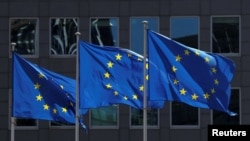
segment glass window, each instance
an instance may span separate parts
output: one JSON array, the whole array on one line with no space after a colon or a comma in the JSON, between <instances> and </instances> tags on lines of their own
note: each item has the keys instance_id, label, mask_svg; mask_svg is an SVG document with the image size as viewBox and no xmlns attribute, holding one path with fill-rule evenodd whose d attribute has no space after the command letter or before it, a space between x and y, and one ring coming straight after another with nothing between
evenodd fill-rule
<instances>
[{"instance_id":1,"label":"glass window","mask_svg":"<svg viewBox=\"0 0 250 141\"><path fill-rule=\"evenodd\" d=\"M159 26L157 17L144 17L146 18L140 17L134 17L130 19L130 42L131 50L132 50L140 54L143 54L144 47L143 40L144 42L143 36L144 38L144 26L143 21L147 21L148 22L147 26L149 27L147 28L155 31L158 32L158 28ZM143 110L139 110L131 107L130 112L130 122L132 127L136 127L137 126L142 127L143 123ZM158 116L159 112L158 109L152 109L147 111L147 124L150 126L148 127L153 126L153 127L158 126Z\"/></svg>"},{"instance_id":2,"label":"glass window","mask_svg":"<svg viewBox=\"0 0 250 141\"><path fill-rule=\"evenodd\" d=\"M217 53L239 53L240 41L240 18L238 17L212 17L212 40L212 52Z\"/></svg>"},{"instance_id":3,"label":"glass window","mask_svg":"<svg viewBox=\"0 0 250 141\"><path fill-rule=\"evenodd\" d=\"M27 119L17 118L15 122L16 124L16 126L28 126L28 127L32 126L36 126L37 125L37 121L33 119Z\"/></svg>"},{"instance_id":4,"label":"glass window","mask_svg":"<svg viewBox=\"0 0 250 141\"><path fill-rule=\"evenodd\" d=\"M198 118L199 112L198 108L194 107L192 107L184 103L176 102L172 102L171 104L172 111L171 120L172 126L196 126L200 123L198 123L199 119Z\"/></svg>"},{"instance_id":5,"label":"glass window","mask_svg":"<svg viewBox=\"0 0 250 141\"><path fill-rule=\"evenodd\" d=\"M212 120L213 118L213 124L216 125L239 125L240 123L240 89L232 89L231 92L231 97L229 105L229 109L233 112L237 113L237 115L235 116L231 116L226 113L218 111L213 111L213 115Z\"/></svg>"},{"instance_id":6,"label":"glass window","mask_svg":"<svg viewBox=\"0 0 250 141\"><path fill-rule=\"evenodd\" d=\"M170 34L171 38L181 43L193 48L199 48L199 18L197 17L182 17L176 16L178 17L171 17L170 22ZM199 123L199 108L193 107L188 105L184 103L176 102L172 102L171 105L171 109L172 113L170 118L172 126L197 126Z\"/></svg>"},{"instance_id":7,"label":"glass window","mask_svg":"<svg viewBox=\"0 0 250 141\"><path fill-rule=\"evenodd\" d=\"M171 32L170 35L172 39L178 42L182 43L186 45L197 49L198 48L199 26L199 18L197 17L171 17L170 27Z\"/></svg>"},{"instance_id":8,"label":"glass window","mask_svg":"<svg viewBox=\"0 0 250 141\"><path fill-rule=\"evenodd\" d=\"M96 44L102 46L119 46L118 35L118 19L116 18L91 18L90 21L90 35L91 43ZM90 124L92 128L108 128L106 127L113 128L117 128L118 124L118 106L109 106L107 107L103 107L95 109L91 109L90 112Z\"/></svg>"},{"instance_id":9,"label":"glass window","mask_svg":"<svg viewBox=\"0 0 250 141\"><path fill-rule=\"evenodd\" d=\"M137 126L141 126L142 128L143 124L143 110L139 110L137 109L131 108L131 120L130 122L132 127ZM150 109L152 110L148 110L147 113L147 124L150 128L150 126L152 127L160 125L157 123L159 123L158 116L159 113L157 109Z\"/></svg>"},{"instance_id":10,"label":"glass window","mask_svg":"<svg viewBox=\"0 0 250 141\"><path fill-rule=\"evenodd\" d=\"M77 49L76 46L76 37L75 33L78 32L78 19L76 18L51 18L50 21L50 54L53 55L71 55L76 54Z\"/></svg>"},{"instance_id":11,"label":"glass window","mask_svg":"<svg viewBox=\"0 0 250 141\"><path fill-rule=\"evenodd\" d=\"M91 43L93 43L102 46L104 45L109 46L118 46L118 22L117 18L91 18L90 24L91 30Z\"/></svg>"},{"instance_id":12,"label":"glass window","mask_svg":"<svg viewBox=\"0 0 250 141\"><path fill-rule=\"evenodd\" d=\"M34 55L38 54L38 31L38 19L32 18L22 18L24 19L18 18L11 18L10 21L10 41L16 43L15 50L18 54L27 55Z\"/></svg>"},{"instance_id":13,"label":"glass window","mask_svg":"<svg viewBox=\"0 0 250 141\"><path fill-rule=\"evenodd\" d=\"M143 53L144 46L143 43L144 26L142 22L145 21L149 22L148 23L148 29L154 30L154 31L158 32L158 28L159 26L158 22L158 18L152 17L144 18L134 17L130 19L130 44L131 50L132 50L142 55Z\"/></svg>"},{"instance_id":14,"label":"glass window","mask_svg":"<svg viewBox=\"0 0 250 141\"><path fill-rule=\"evenodd\" d=\"M104 107L96 109L92 109L90 113L91 113L91 127L110 126L117 126L118 116L117 108L119 107L115 106L110 106L108 107Z\"/></svg>"}]
</instances>

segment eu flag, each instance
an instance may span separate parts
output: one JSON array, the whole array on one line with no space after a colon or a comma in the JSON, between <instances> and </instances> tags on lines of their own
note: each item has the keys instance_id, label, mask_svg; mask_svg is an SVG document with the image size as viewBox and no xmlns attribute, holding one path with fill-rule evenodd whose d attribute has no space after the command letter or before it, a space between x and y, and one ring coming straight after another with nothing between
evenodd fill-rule
<instances>
[{"instance_id":1,"label":"eu flag","mask_svg":"<svg viewBox=\"0 0 250 141\"><path fill-rule=\"evenodd\" d=\"M80 93L79 97L80 109L91 108L96 108L114 105L115 104L125 104L137 109L143 109L144 82L143 72L144 68L143 57L140 55L130 50L119 47L103 46L99 46L81 41L79 43L79 89ZM157 101L155 102L148 102L148 107L153 108L160 108L164 106L164 101ZM145 79L148 79L148 76L145 76Z\"/></svg>"},{"instance_id":2,"label":"eu flag","mask_svg":"<svg viewBox=\"0 0 250 141\"><path fill-rule=\"evenodd\" d=\"M45 69L28 61L17 54L13 51L13 95L13 99L12 103L13 107L12 114L13 117L21 118L40 119L44 120L57 121L63 123L75 123L75 101L76 81L70 78L66 77Z\"/></svg>"},{"instance_id":3,"label":"eu flag","mask_svg":"<svg viewBox=\"0 0 250 141\"><path fill-rule=\"evenodd\" d=\"M233 77L236 67L233 61L220 55L206 52L186 46L171 39L165 36L155 32L149 29L147 33L148 50L149 60L153 62L156 67L149 66L149 75L152 77L149 81L149 89L160 80L156 79L161 74L163 83L158 86L158 92L150 93L149 100L158 100L175 101L182 102L195 107L211 109L225 112L231 115L235 113L230 112L228 108L231 95L231 81Z\"/></svg>"}]
</instances>

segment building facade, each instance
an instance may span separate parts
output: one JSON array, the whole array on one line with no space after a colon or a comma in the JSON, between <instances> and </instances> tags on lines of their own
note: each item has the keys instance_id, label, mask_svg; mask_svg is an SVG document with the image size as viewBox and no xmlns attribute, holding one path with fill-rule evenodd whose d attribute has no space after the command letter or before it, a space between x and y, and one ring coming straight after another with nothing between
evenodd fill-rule
<instances>
[{"instance_id":1,"label":"building facade","mask_svg":"<svg viewBox=\"0 0 250 141\"><path fill-rule=\"evenodd\" d=\"M239 114L233 117L221 112L193 107L177 102L167 102L163 109L149 110L147 116L148 120L147 141L181 141L186 139L196 141L207 141L207 125L233 125L250 124L250 114L248 89L250 91L250 67L249 63L250 55L250 38L250 1L246 0L152 0L41 0L0 0L0 82L0 136L2 141L9 141L13 139L17 141L29 140L36 141L70 141L75 140L75 129L74 125L52 122L44 120L24 119L19 118L11 120L12 99L12 69L11 42L16 43L15 51L30 61L50 70L76 79L76 32L81 32L80 39L89 42L100 45L118 46L130 49L138 53L143 54L143 21L148 21L148 28L170 37L175 40L191 47L206 51L220 54L234 60L237 68L232 83L231 98L229 109ZM92 141L106 140L113 141L134 141L143 140L143 112L132 108L126 105L117 105L90 110L83 118L88 129L87 133L80 127L79 140ZM12 129L10 125L14 125L14 134Z\"/></svg>"}]
</instances>

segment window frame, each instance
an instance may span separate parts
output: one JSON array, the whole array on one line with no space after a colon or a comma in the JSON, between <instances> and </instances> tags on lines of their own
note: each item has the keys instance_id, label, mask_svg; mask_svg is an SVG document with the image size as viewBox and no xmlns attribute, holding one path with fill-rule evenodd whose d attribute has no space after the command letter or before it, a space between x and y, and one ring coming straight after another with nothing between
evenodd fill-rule
<instances>
[{"instance_id":1,"label":"window frame","mask_svg":"<svg viewBox=\"0 0 250 141\"><path fill-rule=\"evenodd\" d=\"M51 38L52 40L51 30L52 32L51 23L52 19L77 19L77 25L78 23L77 30L78 32L80 28L80 22L79 17L50 17L49 20L49 50L48 48L49 52L48 53L51 58L72 58L76 57L76 54L51 54L52 42ZM77 43L77 37L76 39L76 45Z\"/></svg>"},{"instance_id":2,"label":"window frame","mask_svg":"<svg viewBox=\"0 0 250 141\"><path fill-rule=\"evenodd\" d=\"M91 121L92 123L91 112L92 112L90 108L89 111L89 128L92 129L118 129L119 127L119 106L118 104L116 108L117 112L117 121L116 125L96 125L92 126ZM89 22L88 20L89 26L89 43L93 43L91 41L91 23L92 19L115 19L117 22L117 34L116 32L117 38L117 45L114 46L119 46L119 17L89 17Z\"/></svg>"},{"instance_id":3,"label":"window frame","mask_svg":"<svg viewBox=\"0 0 250 141\"><path fill-rule=\"evenodd\" d=\"M237 53L218 53L216 54L220 54L224 56L241 56L241 33L242 35L241 31L242 33L241 28L241 16L239 15L214 15L210 16L210 52L213 52L213 18L219 18L219 17L223 18L238 17L239 19L239 52Z\"/></svg>"},{"instance_id":4,"label":"window frame","mask_svg":"<svg viewBox=\"0 0 250 141\"><path fill-rule=\"evenodd\" d=\"M243 124L242 123L242 118L241 120L242 117L241 115L242 111L241 110L242 106L241 108L242 103L241 105L242 101L242 92L240 87L231 87L231 90L235 89L239 91L239 113L237 113L239 116L239 125ZM214 113L211 109L211 114L209 115L211 115L210 119L211 119L210 123L213 125L214 124L213 119L213 115Z\"/></svg>"},{"instance_id":5,"label":"window frame","mask_svg":"<svg viewBox=\"0 0 250 141\"><path fill-rule=\"evenodd\" d=\"M173 125L172 120L172 113L173 109L172 102L170 102L170 115L169 113L170 119L170 128L173 129L199 129L201 125L200 121L201 119L200 110L201 109L197 107L198 112L197 110L198 116L197 114L198 118L197 116L198 122L197 120L197 125ZM170 32L169 34L171 39L172 33L172 28L171 24L172 26L171 19L174 18L190 18L188 17L193 18L197 18L197 23L198 21L197 26L198 24L197 31L198 36L197 39L198 39L197 44L198 45L197 49L198 49L202 48L200 46L200 17L198 16L170 16L169 21L170 28ZM192 108L196 108L191 106L190 106ZM179 102L182 104L184 103Z\"/></svg>"},{"instance_id":6,"label":"window frame","mask_svg":"<svg viewBox=\"0 0 250 141\"><path fill-rule=\"evenodd\" d=\"M9 41L10 45L9 50L9 55L11 59L12 55L12 49L11 42L12 44L11 38L12 34L11 33L12 29L11 31L12 27L11 26L11 21L17 19L28 20L32 20L30 19L36 20L36 32L37 30L36 36L37 40L35 42L35 53L31 55L25 54L19 54L22 56L26 58L38 58L39 56L39 45L40 41L39 38L40 38L39 36L40 34L39 19L38 17L10 17L9 20Z\"/></svg>"},{"instance_id":7,"label":"window frame","mask_svg":"<svg viewBox=\"0 0 250 141\"><path fill-rule=\"evenodd\" d=\"M132 31L131 33L132 27L132 23L131 25L132 20L136 19L141 20L142 24L141 22L141 27L142 35L144 34L144 28L143 21L149 21L146 19L155 19L157 23L157 27L156 27L155 31L158 32L160 27L160 20L159 16L132 16L131 18L130 16L129 23L129 40L130 40L129 42L130 48L128 48L134 51L134 49L132 49ZM141 129L143 128L143 124L141 125L132 125L131 120L132 113L131 110L132 112L132 107L130 107L129 110L129 123L130 129ZM148 125L147 123L147 128L150 129L159 129L160 127L160 109L157 109L157 125ZM142 41L141 41L143 49L142 47L141 50L142 48L142 53L143 53L144 49L144 45L143 44L144 40L143 37L145 36L142 36ZM147 26L149 29L148 24L150 23L147 23ZM137 53L140 54L139 52ZM141 54L142 55L144 54ZM147 118L148 120L148 117Z\"/></svg>"}]
</instances>

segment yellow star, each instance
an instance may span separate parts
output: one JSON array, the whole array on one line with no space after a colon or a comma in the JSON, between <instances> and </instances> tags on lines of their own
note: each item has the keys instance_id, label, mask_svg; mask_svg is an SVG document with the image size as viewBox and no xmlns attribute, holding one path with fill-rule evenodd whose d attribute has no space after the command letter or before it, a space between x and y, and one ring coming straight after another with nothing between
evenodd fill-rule
<instances>
[{"instance_id":1,"label":"yellow star","mask_svg":"<svg viewBox=\"0 0 250 141\"><path fill-rule=\"evenodd\" d=\"M40 95L36 96L37 101L41 101L43 97L39 94Z\"/></svg>"},{"instance_id":2,"label":"yellow star","mask_svg":"<svg viewBox=\"0 0 250 141\"><path fill-rule=\"evenodd\" d=\"M41 73L39 73L38 76L40 78L44 78L44 75Z\"/></svg>"},{"instance_id":3,"label":"yellow star","mask_svg":"<svg viewBox=\"0 0 250 141\"><path fill-rule=\"evenodd\" d=\"M212 68L212 72L215 73L217 72L217 69L216 68Z\"/></svg>"},{"instance_id":4,"label":"yellow star","mask_svg":"<svg viewBox=\"0 0 250 141\"><path fill-rule=\"evenodd\" d=\"M203 58L205 59L205 62L209 63L210 59L207 57Z\"/></svg>"},{"instance_id":5,"label":"yellow star","mask_svg":"<svg viewBox=\"0 0 250 141\"><path fill-rule=\"evenodd\" d=\"M144 90L144 86L142 84L139 88L140 91L143 91Z\"/></svg>"},{"instance_id":6,"label":"yellow star","mask_svg":"<svg viewBox=\"0 0 250 141\"><path fill-rule=\"evenodd\" d=\"M110 76L110 75L107 71L104 75L105 78L109 78Z\"/></svg>"},{"instance_id":7,"label":"yellow star","mask_svg":"<svg viewBox=\"0 0 250 141\"><path fill-rule=\"evenodd\" d=\"M39 89L40 88L40 84L38 83L37 82L34 86L35 89Z\"/></svg>"},{"instance_id":8,"label":"yellow star","mask_svg":"<svg viewBox=\"0 0 250 141\"><path fill-rule=\"evenodd\" d=\"M61 89L64 89L64 86L62 85L60 85Z\"/></svg>"},{"instance_id":9,"label":"yellow star","mask_svg":"<svg viewBox=\"0 0 250 141\"><path fill-rule=\"evenodd\" d=\"M122 56L118 53L116 56L116 60L121 60Z\"/></svg>"},{"instance_id":10,"label":"yellow star","mask_svg":"<svg viewBox=\"0 0 250 141\"><path fill-rule=\"evenodd\" d=\"M195 55L199 56L200 54L200 52L196 51L195 50Z\"/></svg>"},{"instance_id":11,"label":"yellow star","mask_svg":"<svg viewBox=\"0 0 250 141\"><path fill-rule=\"evenodd\" d=\"M180 62L182 58L180 57L182 56L178 55L176 57L176 61L179 62Z\"/></svg>"},{"instance_id":12,"label":"yellow star","mask_svg":"<svg viewBox=\"0 0 250 141\"><path fill-rule=\"evenodd\" d=\"M217 86L219 83L218 79L215 79L214 82Z\"/></svg>"},{"instance_id":13,"label":"yellow star","mask_svg":"<svg viewBox=\"0 0 250 141\"><path fill-rule=\"evenodd\" d=\"M140 58L136 59L140 62L142 61L142 58Z\"/></svg>"},{"instance_id":14,"label":"yellow star","mask_svg":"<svg viewBox=\"0 0 250 141\"><path fill-rule=\"evenodd\" d=\"M66 113L67 111L68 110L64 107L62 107L62 112Z\"/></svg>"},{"instance_id":15,"label":"yellow star","mask_svg":"<svg viewBox=\"0 0 250 141\"><path fill-rule=\"evenodd\" d=\"M138 98L138 97L135 93L133 96L133 99L137 100Z\"/></svg>"},{"instance_id":16,"label":"yellow star","mask_svg":"<svg viewBox=\"0 0 250 141\"><path fill-rule=\"evenodd\" d=\"M198 96L194 93L192 96L192 100L197 100Z\"/></svg>"},{"instance_id":17,"label":"yellow star","mask_svg":"<svg viewBox=\"0 0 250 141\"><path fill-rule=\"evenodd\" d=\"M214 88L212 88L211 91L212 94L216 92Z\"/></svg>"},{"instance_id":18,"label":"yellow star","mask_svg":"<svg viewBox=\"0 0 250 141\"><path fill-rule=\"evenodd\" d=\"M106 87L107 88L109 89L112 88L111 84L107 84Z\"/></svg>"},{"instance_id":19,"label":"yellow star","mask_svg":"<svg viewBox=\"0 0 250 141\"><path fill-rule=\"evenodd\" d=\"M108 67L108 68L112 68L114 64L110 61L107 63Z\"/></svg>"},{"instance_id":20,"label":"yellow star","mask_svg":"<svg viewBox=\"0 0 250 141\"><path fill-rule=\"evenodd\" d=\"M174 83L176 86L179 82L177 79L174 79Z\"/></svg>"},{"instance_id":21,"label":"yellow star","mask_svg":"<svg viewBox=\"0 0 250 141\"><path fill-rule=\"evenodd\" d=\"M148 71L148 64L147 62L145 67Z\"/></svg>"},{"instance_id":22,"label":"yellow star","mask_svg":"<svg viewBox=\"0 0 250 141\"><path fill-rule=\"evenodd\" d=\"M130 57L132 56L129 52L127 56Z\"/></svg>"},{"instance_id":23,"label":"yellow star","mask_svg":"<svg viewBox=\"0 0 250 141\"><path fill-rule=\"evenodd\" d=\"M126 96L124 96L124 100L128 100L128 97Z\"/></svg>"},{"instance_id":24,"label":"yellow star","mask_svg":"<svg viewBox=\"0 0 250 141\"><path fill-rule=\"evenodd\" d=\"M178 71L177 70L177 69L174 65L172 68L173 73L174 72Z\"/></svg>"},{"instance_id":25,"label":"yellow star","mask_svg":"<svg viewBox=\"0 0 250 141\"><path fill-rule=\"evenodd\" d=\"M118 94L118 92L116 91L114 91L114 95L117 96Z\"/></svg>"},{"instance_id":26,"label":"yellow star","mask_svg":"<svg viewBox=\"0 0 250 141\"><path fill-rule=\"evenodd\" d=\"M57 112L57 111L54 107L53 112L55 115Z\"/></svg>"},{"instance_id":27,"label":"yellow star","mask_svg":"<svg viewBox=\"0 0 250 141\"><path fill-rule=\"evenodd\" d=\"M211 96L207 93L206 93L202 96L204 96L204 99L209 99L209 96Z\"/></svg>"},{"instance_id":28,"label":"yellow star","mask_svg":"<svg viewBox=\"0 0 250 141\"><path fill-rule=\"evenodd\" d=\"M190 53L189 50L186 50L184 51L185 55L189 56Z\"/></svg>"},{"instance_id":29,"label":"yellow star","mask_svg":"<svg viewBox=\"0 0 250 141\"><path fill-rule=\"evenodd\" d=\"M181 96L182 95L185 95L186 93L186 91L183 87L180 91Z\"/></svg>"},{"instance_id":30,"label":"yellow star","mask_svg":"<svg viewBox=\"0 0 250 141\"><path fill-rule=\"evenodd\" d=\"M43 104L44 110L49 110L49 105L45 104L44 106Z\"/></svg>"},{"instance_id":31,"label":"yellow star","mask_svg":"<svg viewBox=\"0 0 250 141\"><path fill-rule=\"evenodd\" d=\"M148 80L149 80L149 75L147 74L145 79Z\"/></svg>"}]
</instances>

